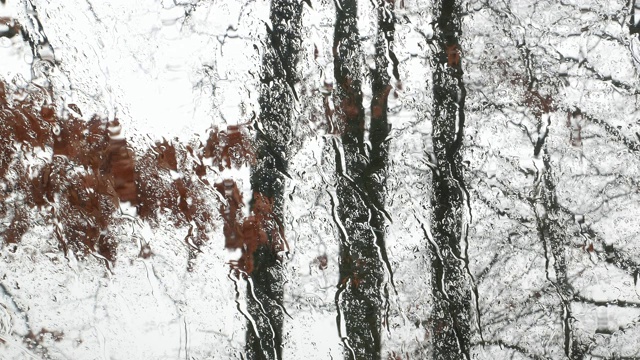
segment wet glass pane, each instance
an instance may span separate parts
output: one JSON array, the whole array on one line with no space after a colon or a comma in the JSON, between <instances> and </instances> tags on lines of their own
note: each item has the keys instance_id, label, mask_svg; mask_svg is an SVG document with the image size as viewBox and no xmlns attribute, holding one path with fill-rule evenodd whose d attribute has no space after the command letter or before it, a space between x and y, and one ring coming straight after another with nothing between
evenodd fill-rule
<instances>
[{"instance_id":1,"label":"wet glass pane","mask_svg":"<svg viewBox=\"0 0 640 360\"><path fill-rule=\"evenodd\" d=\"M92 1L0 0L0 359L381 359L640 359L640 222L640 123L637 112L640 89L640 4L635 1L289 0L194 0Z\"/></svg>"}]
</instances>

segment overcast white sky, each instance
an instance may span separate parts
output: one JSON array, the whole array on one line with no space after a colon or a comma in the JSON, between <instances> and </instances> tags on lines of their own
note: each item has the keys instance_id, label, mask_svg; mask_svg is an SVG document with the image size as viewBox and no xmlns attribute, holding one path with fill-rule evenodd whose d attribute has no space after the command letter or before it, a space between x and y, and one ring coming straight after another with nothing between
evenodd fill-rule
<instances>
[{"instance_id":1,"label":"overcast white sky","mask_svg":"<svg viewBox=\"0 0 640 360\"><path fill-rule=\"evenodd\" d=\"M185 18L185 12L189 7L176 6L170 1L161 2L151 0L133 1L117 0L106 2L98 1L72 0L63 2L34 1L46 33L54 48L61 72L54 75L54 87L65 96L67 103L76 103L89 117L92 110L120 118L127 132L146 133L154 138L178 136L184 140L212 125L213 121L223 123L223 118L230 124L245 122L251 117L241 114L241 100L250 110L254 105L257 93L252 89L250 70L256 72L260 57L252 45L259 45L258 37L264 29L263 20L268 20L268 3L264 1L241 2L201 3ZM2 75L10 80L17 72L29 79L31 55L28 46L17 37L12 45L7 38L0 43L3 58ZM9 0L7 6L0 5L0 15L24 19L25 7L17 1ZM216 89L215 103L212 103L212 84Z\"/></svg>"}]
</instances>

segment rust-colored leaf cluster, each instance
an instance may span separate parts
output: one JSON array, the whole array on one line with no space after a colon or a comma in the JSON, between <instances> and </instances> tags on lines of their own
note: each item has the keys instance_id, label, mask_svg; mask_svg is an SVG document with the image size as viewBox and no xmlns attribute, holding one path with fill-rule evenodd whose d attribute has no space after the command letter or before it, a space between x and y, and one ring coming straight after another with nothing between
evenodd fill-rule
<instances>
[{"instance_id":1,"label":"rust-colored leaf cluster","mask_svg":"<svg viewBox=\"0 0 640 360\"><path fill-rule=\"evenodd\" d=\"M125 139L116 137L121 134L119 127L114 129L109 129L110 133L110 140L105 153L106 159L104 172L112 174L113 178L113 187L120 201L129 202L134 205L138 205L137 192L135 181L135 167L134 152L127 144ZM119 126L116 120L114 125Z\"/></svg>"},{"instance_id":2,"label":"rust-colored leaf cluster","mask_svg":"<svg viewBox=\"0 0 640 360\"><path fill-rule=\"evenodd\" d=\"M286 249L287 245L284 236L284 229L274 210L273 200L257 192L253 194L253 208L251 213L247 218L242 215L243 199L235 181L227 179L220 183L216 184L216 188L224 197L227 203L221 205L219 210L224 220L225 248L230 249L241 249L242 254L239 260L232 262L232 268L236 270L236 274L242 273L251 274L255 269L254 254L261 247L266 246L271 251L276 254Z\"/></svg>"},{"instance_id":3,"label":"rust-colored leaf cluster","mask_svg":"<svg viewBox=\"0 0 640 360\"><path fill-rule=\"evenodd\" d=\"M346 255L341 258L342 266L344 269L348 269L348 274L341 279L341 285L345 286L348 285L352 286L354 288L358 288L363 281L367 281L365 277L368 272L365 268L367 264L367 259L355 259L350 255Z\"/></svg>"},{"instance_id":4,"label":"rust-colored leaf cluster","mask_svg":"<svg viewBox=\"0 0 640 360\"><path fill-rule=\"evenodd\" d=\"M249 134L245 126L231 126L221 132L216 129L211 130L206 144L194 143L185 146L176 141L164 140L153 145L137 160L135 172L137 197L137 210L141 218L151 221L158 220L161 213L170 213L174 226L190 228L184 240L191 250L190 255L194 258L202 245L206 242L208 234L213 229L213 215L216 211L212 202L207 200L205 195L211 192L210 185L206 177L208 168L203 161L209 159L220 169L236 167L252 163L254 158L253 145ZM225 234L228 234L228 221L225 221ZM223 214L224 219L229 219Z\"/></svg>"},{"instance_id":5,"label":"rust-colored leaf cluster","mask_svg":"<svg viewBox=\"0 0 640 360\"><path fill-rule=\"evenodd\" d=\"M221 203L219 211L224 222L223 229L225 240L225 248L230 249L237 249L242 247L243 243L241 235L242 233L242 223L243 219L242 208L244 205L242 195L239 190L235 181L226 178L225 180L215 185L217 191L222 194L227 203Z\"/></svg>"},{"instance_id":6,"label":"rust-colored leaf cluster","mask_svg":"<svg viewBox=\"0 0 640 360\"><path fill-rule=\"evenodd\" d=\"M51 330L45 328L41 328L37 333L31 330L22 338L23 343L31 350L39 354L45 358L50 358L49 354L49 350L47 346L50 341L59 342L63 340L65 336L64 332L61 331Z\"/></svg>"},{"instance_id":7,"label":"rust-colored leaf cluster","mask_svg":"<svg viewBox=\"0 0 640 360\"><path fill-rule=\"evenodd\" d=\"M6 17L0 17L0 25L4 26L4 29L0 33L0 37L4 37L11 38L21 33L22 29L20 23L16 20L12 18Z\"/></svg>"},{"instance_id":8,"label":"rust-colored leaf cluster","mask_svg":"<svg viewBox=\"0 0 640 360\"><path fill-rule=\"evenodd\" d=\"M317 266L319 270L326 270L328 267L328 257L326 253L316 257L313 262Z\"/></svg>"},{"instance_id":9,"label":"rust-colored leaf cluster","mask_svg":"<svg viewBox=\"0 0 640 360\"><path fill-rule=\"evenodd\" d=\"M393 88L391 85L387 85L382 92L378 94L372 99L371 116L372 119L379 119L386 115L387 105L388 101L388 97L390 93Z\"/></svg>"},{"instance_id":10,"label":"rust-colored leaf cluster","mask_svg":"<svg viewBox=\"0 0 640 360\"><path fill-rule=\"evenodd\" d=\"M448 44L445 48L445 53L447 57L447 63L449 67L454 68L458 68L460 65L461 54L460 47L458 44Z\"/></svg>"},{"instance_id":11,"label":"rust-colored leaf cluster","mask_svg":"<svg viewBox=\"0 0 640 360\"><path fill-rule=\"evenodd\" d=\"M355 86L353 77L347 76L338 80L342 93L335 107L335 110L326 115L333 115L333 120L331 123L331 133L336 135L360 133L365 130L364 114L362 106L362 95L358 86Z\"/></svg>"},{"instance_id":12,"label":"rust-colored leaf cluster","mask_svg":"<svg viewBox=\"0 0 640 360\"><path fill-rule=\"evenodd\" d=\"M14 209L14 215L9 225L3 234L6 242L9 243L16 243L18 238L19 239L27 232L29 223L28 213L23 207L15 206Z\"/></svg>"},{"instance_id":13,"label":"rust-colored leaf cluster","mask_svg":"<svg viewBox=\"0 0 640 360\"><path fill-rule=\"evenodd\" d=\"M256 156L247 126L231 126L222 131L212 129L206 143L193 142L185 145L176 140L157 142L137 154L122 135L119 120L107 121L95 116L88 122L73 116L82 112L77 105L68 105L72 111L62 117L58 108L52 104L50 91L33 84L27 88L10 92L6 84L0 80L0 196L3 200L0 215L8 225L1 233L6 243L18 243L34 221L34 216L51 226L61 250L87 255L94 254L109 261L115 260L117 253L114 230L116 225L123 221L117 214L122 201L136 207L138 215L155 226L160 226L160 220L166 221L164 214L175 227L188 227L188 233L184 240L194 257L213 229L213 219L219 205L212 195L212 189L206 177L208 168L205 164L206 158L221 169L251 164ZM249 219L233 222L229 214L223 214L227 238L226 248L254 247L251 241L245 241L251 231L259 243L264 243L266 237L277 238L272 232L280 232L279 227L267 223L271 222L270 201L258 196L254 213ZM147 258L154 254L148 246L140 252L140 257ZM233 201L237 206L232 212L237 212L242 201L238 191ZM245 260L248 271L252 267L250 260Z\"/></svg>"},{"instance_id":14,"label":"rust-colored leaf cluster","mask_svg":"<svg viewBox=\"0 0 640 360\"><path fill-rule=\"evenodd\" d=\"M251 136L249 136L247 125L236 125L232 126L228 126L226 130L219 131L216 127L209 132L209 137L204 147L204 157L208 158L212 158L214 164L218 164L220 170L233 167L239 168L243 165L249 165L255 163L255 153Z\"/></svg>"},{"instance_id":15,"label":"rust-colored leaf cluster","mask_svg":"<svg viewBox=\"0 0 640 360\"><path fill-rule=\"evenodd\" d=\"M41 330L37 333L32 332L34 331L29 331L27 335L24 336L26 342L33 344L38 344L38 345L42 343L45 337L49 336L56 342L61 341L64 337L64 332L61 331L49 330L45 328L41 328Z\"/></svg>"},{"instance_id":16,"label":"rust-colored leaf cluster","mask_svg":"<svg viewBox=\"0 0 640 360\"><path fill-rule=\"evenodd\" d=\"M63 251L70 250L80 254L96 253L111 261L115 259L116 247L108 230L113 223L113 215L119 204L119 195L113 184L123 183L122 177L124 173L121 168L126 161L133 161L130 151L124 150L126 142L114 143L108 131L108 126L117 125L117 121L107 122L96 117L88 122L71 117L63 120L58 117L55 107L48 102L50 95L46 89L34 85L9 96L5 83L0 84L0 177L9 191L4 195L21 194L23 203L14 203L15 210L10 224L3 234L6 242L18 243L29 228L31 221L28 208L40 209L40 216L54 227L54 233ZM122 152L118 162L114 162L113 151ZM38 157L47 148L51 157ZM0 215L6 216L8 212L6 202Z\"/></svg>"},{"instance_id":17,"label":"rust-colored leaf cluster","mask_svg":"<svg viewBox=\"0 0 640 360\"><path fill-rule=\"evenodd\" d=\"M206 168L202 161L202 156L194 150L192 146L185 147L177 141L172 142L165 140L156 143L140 156L136 164L135 173L137 197L137 208L138 214L141 218L159 226L160 215L166 214L175 227L185 227L189 229L184 241L189 248L192 259L200 252L200 248L207 240L208 233L213 229L213 215L216 211L212 202L207 199L206 194L210 193L209 184L205 178Z\"/></svg>"},{"instance_id":18,"label":"rust-colored leaf cluster","mask_svg":"<svg viewBox=\"0 0 640 360\"><path fill-rule=\"evenodd\" d=\"M531 110L533 114L536 118L540 118L543 114L547 114L555 111L555 105L553 99L550 95L541 95L538 90L530 89L525 92L524 97L524 102L527 107Z\"/></svg>"},{"instance_id":19,"label":"rust-colored leaf cluster","mask_svg":"<svg viewBox=\"0 0 640 360\"><path fill-rule=\"evenodd\" d=\"M543 114L548 114L556 110L556 106L554 102L553 96L549 94L545 95L541 94L539 90L531 84L533 80L519 72L511 72L508 70L510 65L508 61L500 59L496 63L502 70L502 74L505 78L510 79L510 83L515 86L522 88L522 102L529 108L536 119L540 119Z\"/></svg>"}]
</instances>

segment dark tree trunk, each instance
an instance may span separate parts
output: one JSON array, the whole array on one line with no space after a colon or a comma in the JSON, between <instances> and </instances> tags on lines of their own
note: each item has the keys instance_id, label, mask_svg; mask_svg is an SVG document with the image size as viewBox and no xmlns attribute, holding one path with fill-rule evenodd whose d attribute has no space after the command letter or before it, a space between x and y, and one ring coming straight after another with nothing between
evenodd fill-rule
<instances>
[{"instance_id":1,"label":"dark tree trunk","mask_svg":"<svg viewBox=\"0 0 640 360\"><path fill-rule=\"evenodd\" d=\"M340 278L336 295L336 305L338 309L338 324L345 347L345 359L381 359L381 309L383 302L381 291L384 281L383 259L386 259L383 241L383 195L386 170L388 124L386 118L386 98L389 91L386 60L377 59L377 68L374 75L374 96L372 107L376 113L372 116L371 155L367 153L365 146L365 120L362 91L362 69L360 36L357 25L357 0L338 0L336 4L336 19L333 50L334 58L334 74L336 82L334 97L335 107L335 118L341 138L341 145L336 141L336 158L338 177L336 193L338 198L337 213L342 226L340 246ZM392 32L390 38L378 41L377 55L386 52L386 42L394 37ZM374 181L376 175L381 177Z\"/></svg>"},{"instance_id":2,"label":"dark tree trunk","mask_svg":"<svg viewBox=\"0 0 640 360\"><path fill-rule=\"evenodd\" d=\"M394 10L395 0L377 0L377 21L378 25L375 46L375 68L371 70L372 84L371 118L369 136L371 147L368 164L366 170L367 194L375 208L371 215L370 223L376 237L376 243L380 250L380 257L384 262L393 286L393 278L386 250L384 235L385 231L385 216L389 216L384 210L386 195L386 184L388 176L388 162L390 125L388 119L388 97L392 89L389 73L389 59L392 63L392 71L395 78L399 80L398 61L393 49L393 45L395 33L395 14Z\"/></svg>"},{"instance_id":3,"label":"dark tree trunk","mask_svg":"<svg viewBox=\"0 0 640 360\"><path fill-rule=\"evenodd\" d=\"M640 14L640 3L636 0L630 0L629 2L631 15L630 20L629 26L630 34L633 34L640 33L640 19L638 15Z\"/></svg>"},{"instance_id":4,"label":"dark tree trunk","mask_svg":"<svg viewBox=\"0 0 640 360\"><path fill-rule=\"evenodd\" d=\"M280 256L286 248L283 228L284 190L290 149L288 145L293 139L292 124L297 96L293 86L298 81L296 68L301 45L301 30L302 2L295 0L272 0L270 15L272 28L267 28L267 45L263 56L261 93L259 101L261 113L256 125L256 165L252 168L251 185L254 192L251 206L253 212L258 218L258 231L267 235L268 243L260 242L252 257L253 263L247 296L248 302L248 312L255 324L249 322L247 333L247 359L282 359L282 331L284 315L283 300L284 274Z\"/></svg>"},{"instance_id":5,"label":"dark tree trunk","mask_svg":"<svg viewBox=\"0 0 640 360\"><path fill-rule=\"evenodd\" d=\"M433 214L432 218L433 238L429 243L432 263L432 284L433 302L432 337L434 359L470 359L470 344L472 313L471 309L472 295L471 280L468 273L466 253L467 229L468 196L464 181L461 150L463 142L465 122L464 104L466 93L463 81L463 73L460 62L459 37L461 33L461 0L437 0L435 6L435 39L438 51L433 54L433 88L434 92L432 130L434 153L437 164L433 172Z\"/></svg>"}]
</instances>

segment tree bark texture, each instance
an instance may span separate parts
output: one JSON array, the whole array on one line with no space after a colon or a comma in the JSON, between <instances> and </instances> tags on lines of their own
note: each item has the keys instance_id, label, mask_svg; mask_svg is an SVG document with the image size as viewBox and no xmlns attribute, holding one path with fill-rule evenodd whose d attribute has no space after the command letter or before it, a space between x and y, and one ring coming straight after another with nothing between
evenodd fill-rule
<instances>
[{"instance_id":1,"label":"tree bark texture","mask_svg":"<svg viewBox=\"0 0 640 360\"><path fill-rule=\"evenodd\" d=\"M284 314L283 301L284 271L281 260L282 253L286 250L286 242L283 229L284 191L290 150L289 145L293 138L292 124L297 97L294 86L297 81L297 65L302 42L301 33L302 2L295 0L273 0L271 6L270 13L271 27L267 24L267 37L262 66L260 100L260 115L256 123L256 165L252 168L251 186L254 193L251 206L253 212L270 220L262 223L258 231L267 236L269 242L260 244L253 254L253 270L250 277L247 299L248 312L253 321L248 323L246 355L248 359L282 359L283 324Z\"/></svg>"},{"instance_id":2,"label":"tree bark texture","mask_svg":"<svg viewBox=\"0 0 640 360\"><path fill-rule=\"evenodd\" d=\"M387 59L380 59L381 54L386 53L389 43L393 38L393 22L383 23L391 32L382 40L379 33L376 49L376 69L374 75L371 128L371 152L367 150L365 143L365 116L362 91L362 52L357 23L357 12L358 4L356 0L337 0L336 5L336 18L333 49L334 61L334 75L336 82L334 96L336 126L340 135L340 143L336 140L336 160L338 175L336 194L338 199L337 212L341 223L340 256L340 277L336 294L337 317L347 359L381 359L381 320L384 297L381 290L384 284L386 255L384 244L384 184L386 180L386 167L388 146L386 141L389 129L386 115L388 88ZM378 9L392 19L392 7Z\"/></svg>"},{"instance_id":3,"label":"tree bark texture","mask_svg":"<svg viewBox=\"0 0 640 360\"><path fill-rule=\"evenodd\" d=\"M433 208L432 223L433 239L429 243L432 265L432 282L433 304L431 327L433 354L434 359L470 359L470 354L472 289L467 264L468 260L465 252L467 239L467 230L468 196L464 181L461 150L463 143L465 120L464 106L466 93L461 65L459 40L461 35L461 0L437 0L434 6L436 23L434 31L436 50L433 55L433 102L432 137L436 165L433 172Z\"/></svg>"}]
</instances>

